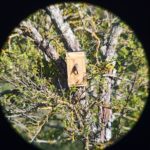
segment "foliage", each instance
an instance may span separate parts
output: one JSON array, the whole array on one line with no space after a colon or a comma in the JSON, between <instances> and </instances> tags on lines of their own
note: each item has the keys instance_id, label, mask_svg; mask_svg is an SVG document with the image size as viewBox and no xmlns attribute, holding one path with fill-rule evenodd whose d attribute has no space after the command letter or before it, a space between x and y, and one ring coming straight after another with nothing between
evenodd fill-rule
<instances>
[{"instance_id":1,"label":"foliage","mask_svg":"<svg viewBox=\"0 0 150 150\"><path fill-rule=\"evenodd\" d=\"M14 30L3 47L0 57L0 87L1 93L6 90L18 89L19 92L15 93L10 93L0 97L0 103L4 108L4 113L15 129L28 141L37 145L43 149L51 148L56 149L69 149L83 149L83 144L80 139L86 134L89 135L88 127L85 125L79 129L77 123L83 116L80 116L80 110L82 106L77 101L74 106L72 100L72 95L78 88L73 87L67 91L56 88L56 81L58 70L54 61L47 62L44 54L40 51L31 38L17 35ZM83 51L85 51L87 58L87 75L88 85L86 89L93 121L97 124L98 120L97 115L98 111L97 104L103 105L100 99L104 85L105 76L104 75L115 68L117 71L117 75L114 79L114 83L112 89L111 102L111 107L113 111L114 120L112 125L113 137L110 143L113 143L132 128L138 120L144 107L148 93L148 66L142 46L131 29L118 18L109 12L100 8L85 4L79 4L65 3L59 5L65 19L70 25L76 36L80 42ZM46 14L44 10L40 10L34 14L33 14L26 19L31 21L34 26L38 29L43 38L47 39L55 48L60 55L65 59L65 49L62 37L57 31L54 25ZM114 23L118 23L123 28L123 32L119 38L119 43L116 49L117 55L115 67L110 63L104 61L101 51L102 46L104 46L106 38L110 35L110 30ZM105 144L95 144L95 147L105 147Z\"/></svg>"}]
</instances>

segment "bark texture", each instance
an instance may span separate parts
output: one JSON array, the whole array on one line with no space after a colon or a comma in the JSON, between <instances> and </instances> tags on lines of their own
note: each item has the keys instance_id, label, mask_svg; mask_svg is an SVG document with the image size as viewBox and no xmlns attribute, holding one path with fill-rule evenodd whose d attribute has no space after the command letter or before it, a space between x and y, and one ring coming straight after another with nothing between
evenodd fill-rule
<instances>
[{"instance_id":1,"label":"bark texture","mask_svg":"<svg viewBox=\"0 0 150 150\"><path fill-rule=\"evenodd\" d=\"M60 10L58 6L49 6L51 7L47 7L46 10L47 14L49 14L52 20L55 25L55 26L62 35L67 51L73 51L73 52L77 51L81 51L83 49L81 49L79 41L76 38L71 28L67 22L65 22ZM86 88L84 87L79 87L76 92L72 95L72 103L80 103L81 107L80 114L81 114L83 123L85 128L87 128L92 132L94 130L92 124L92 120L90 111L88 109L89 103L86 94ZM88 145L89 140L87 134L86 136L85 134L84 139L85 148L88 149L89 145Z\"/></svg>"},{"instance_id":2,"label":"bark texture","mask_svg":"<svg viewBox=\"0 0 150 150\"><path fill-rule=\"evenodd\" d=\"M57 67L59 72L57 81L58 88L63 88L67 89L68 88L67 83L67 75L66 64L65 62L60 56L57 52L55 48L51 45L47 39L43 39L41 35L37 30L31 23L32 22L28 21L26 22L22 22L22 24L20 26L21 32L19 33L25 35L23 36L28 36L32 39L39 49L40 50L46 55L46 59L48 57L51 61L55 61Z\"/></svg>"},{"instance_id":3,"label":"bark texture","mask_svg":"<svg viewBox=\"0 0 150 150\"><path fill-rule=\"evenodd\" d=\"M96 140L99 144L99 142L103 143L110 140L112 136L112 131L111 127L112 119L111 99L112 91L113 79L110 77L113 76L117 73L116 72L115 67L114 69L116 63L115 58L117 57L116 50L116 45L117 47L119 37L122 32L122 28L117 24L114 24L111 30L109 37L106 39L104 44L105 44L101 49L106 62L109 64L110 62L113 67L108 69L111 69L109 70L108 71L108 75L111 75L109 76L105 76L105 77L102 94L101 97L101 101L103 102L103 106L99 106L99 126L98 130L99 132L98 136Z\"/></svg>"},{"instance_id":4,"label":"bark texture","mask_svg":"<svg viewBox=\"0 0 150 150\"><path fill-rule=\"evenodd\" d=\"M80 112L82 118L80 118L79 127L80 129L81 123L86 129L90 130L90 135L92 136L86 135L84 136L85 142L85 148L89 150L89 137L98 143L102 143L106 142L110 140L112 136L112 132L111 128L112 118L111 99L113 79L110 77L115 76L116 76L116 70L114 69L110 69L107 75L108 76L104 76L105 80L104 82L102 94L100 98L103 103L103 106L101 105L98 106L99 111L98 116L99 124L97 128L95 124L94 124L92 120L92 116L89 110L89 101L86 95L86 89L87 88L83 87L78 88L76 92L72 94L72 104L78 103L81 105L81 109L79 110L79 114ZM51 60L55 61L58 68L59 69L58 80L60 87L61 88L66 90L68 88L67 83L66 63L65 62L59 55L54 47L50 44L48 40L42 38L42 37L35 27L29 22L23 22L20 27L22 31L22 35L23 34L32 38L39 49L40 50ZM65 22L63 17L61 11L58 6L50 6L45 9L45 10L48 15L54 24L57 30L62 36L62 40L63 40L67 51L81 51L80 43L79 42L76 38L72 30L67 22ZM103 57L105 62L110 63L111 63L114 67L116 63L115 59L117 56L116 51L116 47L118 43L118 39L122 31L122 29L118 24L114 24L110 32L110 34L105 40L104 45L98 50L101 50ZM96 134L96 138L94 137Z\"/></svg>"},{"instance_id":5,"label":"bark texture","mask_svg":"<svg viewBox=\"0 0 150 150\"><path fill-rule=\"evenodd\" d=\"M59 32L63 35L63 39L65 43L65 45L67 49L67 51L81 51L80 44L78 40L76 38L71 28L70 29L70 25L66 22L65 22L60 10L58 6L50 6L46 8L47 15L48 14L50 15L52 20Z\"/></svg>"}]
</instances>

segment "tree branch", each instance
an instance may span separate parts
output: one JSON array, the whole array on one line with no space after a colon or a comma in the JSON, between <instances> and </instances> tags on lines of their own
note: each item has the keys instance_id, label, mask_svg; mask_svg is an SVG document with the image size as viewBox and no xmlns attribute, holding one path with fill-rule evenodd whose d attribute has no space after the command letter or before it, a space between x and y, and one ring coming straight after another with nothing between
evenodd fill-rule
<instances>
[{"instance_id":1,"label":"tree branch","mask_svg":"<svg viewBox=\"0 0 150 150\"><path fill-rule=\"evenodd\" d=\"M114 67L116 63L117 62L113 59L117 57L116 51L116 47L118 43L118 39L123 30L122 29L119 25L118 23L117 23L113 25L111 30L110 32L110 36L106 39L105 44L101 49L102 53L104 57L104 60L108 63L110 63L111 62ZM112 109L99 106L99 118L98 116L99 124L98 131L100 131L100 135L98 135L97 142L101 142L103 143L110 140L112 135L111 134L112 130L111 132L112 113ZM105 80L103 85L103 89L101 97L102 102L103 100L104 105L110 105L111 99L112 89L113 79L109 77L114 77L116 73L116 71L115 69L111 69L108 74L110 75L105 76Z\"/></svg>"},{"instance_id":2,"label":"tree branch","mask_svg":"<svg viewBox=\"0 0 150 150\"><path fill-rule=\"evenodd\" d=\"M58 78L60 78L61 82L61 86L64 88L67 88L67 80L66 76L67 72L66 69L66 65L65 61L61 58L55 49L48 41L48 40L42 38L42 37L35 27L32 25L30 21L25 22L25 21L21 23L20 28L22 32L23 35L26 36L27 36L33 39L35 44L36 44L39 49L46 54L47 57L55 61L56 64L59 71Z\"/></svg>"},{"instance_id":3,"label":"tree branch","mask_svg":"<svg viewBox=\"0 0 150 150\"><path fill-rule=\"evenodd\" d=\"M63 39L65 43L67 50L68 51L81 51L80 45L78 40L76 38L68 23L66 22L64 22L64 20L60 10L58 6L54 5L56 6L50 6L45 9L48 15L50 15L52 20L56 27L63 36L64 37Z\"/></svg>"},{"instance_id":4,"label":"tree branch","mask_svg":"<svg viewBox=\"0 0 150 150\"><path fill-rule=\"evenodd\" d=\"M23 34L28 36L32 38L37 46L38 46L38 48L44 52L48 57L54 60L58 60L59 59L59 55L51 44L45 39L43 39L41 35L37 30L31 23L30 21L23 21L20 26L21 31L22 29Z\"/></svg>"},{"instance_id":5,"label":"tree branch","mask_svg":"<svg viewBox=\"0 0 150 150\"><path fill-rule=\"evenodd\" d=\"M8 94L12 94L16 95L21 94L19 90L18 89L14 89L12 90L7 90L0 92L0 97L1 97Z\"/></svg>"}]
</instances>

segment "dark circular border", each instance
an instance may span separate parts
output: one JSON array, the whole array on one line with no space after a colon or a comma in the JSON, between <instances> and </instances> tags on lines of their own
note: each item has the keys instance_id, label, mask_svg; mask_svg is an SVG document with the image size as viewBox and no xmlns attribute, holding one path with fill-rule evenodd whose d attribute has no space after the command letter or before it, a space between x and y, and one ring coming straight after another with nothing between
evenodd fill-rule
<instances>
[{"instance_id":1,"label":"dark circular border","mask_svg":"<svg viewBox=\"0 0 150 150\"><path fill-rule=\"evenodd\" d=\"M142 43L145 50L146 56L149 62L150 57L149 53L150 47L149 41L150 37L150 15L149 10L150 6L147 0L138 1L122 0L92 0L86 0L82 2L86 2L102 7L111 11L118 16L130 26L134 31L139 39ZM53 4L57 2L73 2L72 0L63 0L65 1L59 0L21 0L5 0L1 1L0 10L0 48L7 37L16 25L22 20L30 14L41 8L45 7L46 5ZM114 150L139 149L150 149L150 141L149 143L150 135L150 101L148 101L138 123L135 126L127 135L115 144L107 148L109 150ZM33 149L31 150L37 149L33 145L29 144L22 138L11 128L10 123L8 123L2 112L2 107L0 110L0 149L4 149L6 150L11 148L15 150L19 149L24 150L22 149L28 150ZM81 1L74 0L74 2L81 2Z\"/></svg>"}]
</instances>

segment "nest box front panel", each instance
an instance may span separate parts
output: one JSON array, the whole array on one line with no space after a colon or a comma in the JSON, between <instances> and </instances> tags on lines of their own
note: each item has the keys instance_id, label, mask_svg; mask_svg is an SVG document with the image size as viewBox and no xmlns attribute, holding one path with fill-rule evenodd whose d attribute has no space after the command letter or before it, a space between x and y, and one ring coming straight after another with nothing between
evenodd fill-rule
<instances>
[{"instance_id":1,"label":"nest box front panel","mask_svg":"<svg viewBox=\"0 0 150 150\"><path fill-rule=\"evenodd\" d=\"M86 76L86 69L85 54L84 52L67 52L66 55L67 68L68 84L69 87L74 86L85 86L87 85Z\"/></svg>"}]
</instances>

